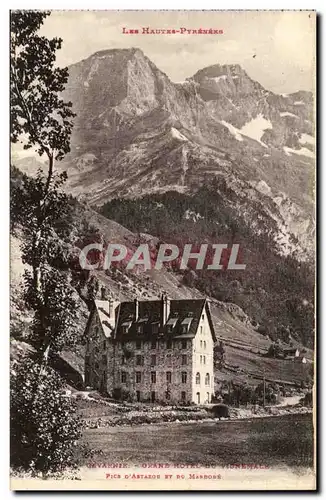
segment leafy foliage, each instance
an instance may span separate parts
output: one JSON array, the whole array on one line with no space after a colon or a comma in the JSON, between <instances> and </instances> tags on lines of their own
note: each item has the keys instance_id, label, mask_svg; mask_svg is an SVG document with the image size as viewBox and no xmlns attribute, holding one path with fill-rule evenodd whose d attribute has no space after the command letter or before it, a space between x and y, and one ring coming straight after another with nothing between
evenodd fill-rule
<instances>
[{"instance_id":1,"label":"leafy foliage","mask_svg":"<svg viewBox=\"0 0 326 500\"><path fill-rule=\"evenodd\" d=\"M72 400L64 395L62 382L58 375L48 367L44 369L38 364L27 359L16 367L11 376L11 462L12 466L44 473L64 470L65 468L73 465L72 450L76 445L80 436L81 424L76 415L76 408Z\"/></svg>"},{"instance_id":2,"label":"leafy foliage","mask_svg":"<svg viewBox=\"0 0 326 500\"><path fill-rule=\"evenodd\" d=\"M56 67L55 62L56 51L61 48L62 39L56 38L50 40L37 33L44 20L51 13L34 11L12 11L10 20L11 36L10 54L11 58L10 74L11 78L11 138L13 142L17 142L23 133L26 138L25 150L36 145L39 155L46 153L49 158L62 159L69 150L69 139L72 128L71 118L75 115L71 110L72 104L64 102L60 95L64 88L68 78L68 69Z\"/></svg>"},{"instance_id":3,"label":"leafy foliage","mask_svg":"<svg viewBox=\"0 0 326 500\"><path fill-rule=\"evenodd\" d=\"M73 448L79 436L79 427L71 401L62 395L62 381L48 366L48 356L74 344L77 338L76 312L77 306L77 295L71 285L71 279L68 271L69 249L60 239L64 234L66 224L62 223L63 219L69 219L70 209L67 197L61 189L67 177L65 173L57 174L54 170L54 161L62 159L68 153L73 114L71 110L71 103L64 102L60 96L68 77L67 67L62 69L55 66L56 50L60 48L62 40L55 38L50 40L38 34L38 30L49 12L26 11L12 11L11 19L11 139L14 143L20 140L26 149L34 147L39 155L46 155L48 162L44 172L39 170L34 180L24 176L12 185L12 226L18 225L23 227L25 239L22 245L22 260L31 267L25 271L24 292L25 303L34 312L30 338L36 349L35 359L24 361L13 376L11 402L11 435L12 465L43 472L59 471L70 465Z\"/></svg>"}]
</instances>

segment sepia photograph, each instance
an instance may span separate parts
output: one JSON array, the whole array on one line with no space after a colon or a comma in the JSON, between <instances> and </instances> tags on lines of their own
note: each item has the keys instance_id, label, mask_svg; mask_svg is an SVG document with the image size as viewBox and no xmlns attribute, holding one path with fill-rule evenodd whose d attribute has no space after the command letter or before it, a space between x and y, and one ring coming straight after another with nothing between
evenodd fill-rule
<instances>
[{"instance_id":1,"label":"sepia photograph","mask_svg":"<svg viewBox=\"0 0 326 500\"><path fill-rule=\"evenodd\" d=\"M316 210L316 12L311 10L174 11L164 10L10 10L10 481L12 490L59 490L316 491L316 323L315 318Z\"/></svg>"}]
</instances>

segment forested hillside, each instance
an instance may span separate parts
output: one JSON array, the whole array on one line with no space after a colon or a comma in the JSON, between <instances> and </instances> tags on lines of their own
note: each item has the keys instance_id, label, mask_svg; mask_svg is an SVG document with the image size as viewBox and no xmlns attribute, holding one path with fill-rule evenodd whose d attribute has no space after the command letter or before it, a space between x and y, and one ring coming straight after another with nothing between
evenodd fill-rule
<instances>
[{"instance_id":1,"label":"forested hillside","mask_svg":"<svg viewBox=\"0 0 326 500\"><path fill-rule=\"evenodd\" d=\"M273 230L265 225L262 217L260 227L249 224L244 216L238 216L233 207L236 200L231 198L229 192L223 197L223 190L228 188L215 180L210 187L201 187L193 196L174 192L145 196L138 199L114 199L102 206L100 212L107 217L115 220L135 233L149 233L157 237L162 241L176 244L181 248L187 243L192 243L195 249L202 243L215 243L240 244L241 261L246 264L246 269L241 271L224 269L220 271L188 269L184 271L183 282L188 286L197 288L203 293L225 302L232 302L243 308L254 324L259 325L260 333L285 340L291 335L308 346L313 346L314 312L313 308L314 286L314 272L312 264L298 261L292 256L284 256L279 253L271 236ZM172 266L178 272L177 266Z\"/></svg>"}]
</instances>

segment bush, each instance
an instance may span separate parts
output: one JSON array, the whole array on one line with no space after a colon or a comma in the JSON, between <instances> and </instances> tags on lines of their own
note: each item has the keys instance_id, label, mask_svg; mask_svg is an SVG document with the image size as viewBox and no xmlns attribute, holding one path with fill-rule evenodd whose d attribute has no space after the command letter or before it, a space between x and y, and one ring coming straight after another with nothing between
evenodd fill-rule
<instances>
[{"instance_id":1,"label":"bush","mask_svg":"<svg viewBox=\"0 0 326 500\"><path fill-rule=\"evenodd\" d=\"M305 406L309 406L310 408L313 404L313 401L312 392L307 392L304 397L300 399L300 403L304 405Z\"/></svg>"},{"instance_id":2,"label":"bush","mask_svg":"<svg viewBox=\"0 0 326 500\"><path fill-rule=\"evenodd\" d=\"M134 397L134 393L126 389L119 387L117 387L113 389L112 394L113 399L119 401L133 402L135 398Z\"/></svg>"},{"instance_id":3,"label":"bush","mask_svg":"<svg viewBox=\"0 0 326 500\"><path fill-rule=\"evenodd\" d=\"M75 404L71 399L63 394L64 384L56 372L49 368L44 368L40 374L40 364L26 359L11 375L11 411L10 416L11 426L10 430L11 446L10 454L12 467L16 468L20 467L24 469L45 474L51 472L58 472L74 465L73 460L74 451L81 432L81 423L75 413L76 409Z\"/></svg>"},{"instance_id":4,"label":"bush","mask_svg":"<svg viewBox=\"0 0 326 500\"><path fill-rule=\"evenodd\" d=\"M228 418L230 417L229 410L227 406L223 404L213 406L211 411L213 412L215 418Z\"/></svg>"}]
</instances>

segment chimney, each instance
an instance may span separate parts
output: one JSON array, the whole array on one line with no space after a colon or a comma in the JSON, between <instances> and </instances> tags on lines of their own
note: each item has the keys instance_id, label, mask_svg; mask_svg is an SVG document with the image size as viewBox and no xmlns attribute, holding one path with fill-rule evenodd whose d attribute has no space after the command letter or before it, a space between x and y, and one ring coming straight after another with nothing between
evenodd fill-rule
<instances>
[{"instance_id":1,"label":"chimney","mask_svg":"<svg viewBox=\"0 0 326 500\"><path fill-rule=\"evenodd\" d=\"M108 298L107 290L105 286L102 286L101 289L101 300L107 300Z\"/></svg>"},{"instance_id":2,"label":"chimney","mask_svg":"<svg viewBox=\"0 0 326 500\"><path fill-rule=\"evenodd\" d=\"M114 302L111 296L109 299L109 317L112 318L114 317Z\"/></svg>"},{"instance_id":3,"label":"chimney","mask_svg":"<svg viewBox=\"0 0 326 500\"><path fill-rule=\"evenodd\" d=\"M139 302L137 298L134 299L135 311L135 321L137 321L139 316Z\"/></svg>"},{"instance_id":4,"label":"chimney","mask_svg":"<svg viewBox=\"0 0 326 500\"><path fill-rule=\"evenodd\" d=\"M161 317L162 325L163 327L166 323L170 313L170 300L165 292L164 292L161 297Z\"/></svg>"}]
</instances>

